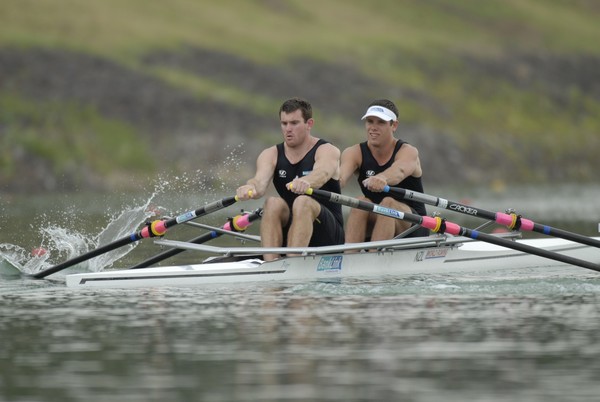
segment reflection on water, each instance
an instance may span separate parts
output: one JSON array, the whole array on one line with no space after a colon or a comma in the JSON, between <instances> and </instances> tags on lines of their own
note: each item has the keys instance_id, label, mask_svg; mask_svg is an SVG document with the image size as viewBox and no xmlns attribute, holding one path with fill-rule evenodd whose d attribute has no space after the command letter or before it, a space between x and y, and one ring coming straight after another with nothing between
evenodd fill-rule
<instances>
[{"instance_id":1,"label":"reflection on water","mask_svg":"<svg viewBox=\"0 0 600 402\"><path fill-rule=\"evenodd\" d=\"M531 269L526 276L508 271L460 277L436 275L327 282L274 283L189 289L155 289L76 291L65 288L62 272L42 280L0 277L0 401L441 401L593 401L600 391L600 277L593 271L566 267L551 269ZM82 195L74 196L52 196L18 200L2 198L3 227L0 233L0 244L18 246L27 254L43 240L37 228L55 225L93 239L124 211L146 205L148 197ZM524 215L535 220L585 234L595 234L600 215L599 190L568 188L560 195L557 189L519 190L510 194L472 193L470 203L491 210L522 206ZM152 201L170 214L196 208L223 196L214 194L198 198L187 195L175 197L158 194ZM119 266L136 263L158 251L150 242L142 242L119 261ZM259 205L238 205L201 221L217 227L243 206L250 211ZM171 237L184 240L199 235L196 229L181 226ZM465 197L457 192L439 191L436 195L459 201ZM459 224L471 223L461 216L442 213Z\"/></svg>"},{"instance_id":2,"label":"reflection on water","mask_svg":"<svg viewBox=\"0 0 600 402\"><path fill-rule=\"evenodd\" d=\"M205 401L382 401L399 400L416 401L463 400L592 401L600 390L598 379L600 372L600 279L586 273L563 280L557 271L554 278L540 284L500 278L412 278L364 282L275 284L197 289L114 290L98 292L74 292L55 282L22 280L3 288L0 310L1 364L2 383L0 400Z\"/></svg>"}]
</instances>

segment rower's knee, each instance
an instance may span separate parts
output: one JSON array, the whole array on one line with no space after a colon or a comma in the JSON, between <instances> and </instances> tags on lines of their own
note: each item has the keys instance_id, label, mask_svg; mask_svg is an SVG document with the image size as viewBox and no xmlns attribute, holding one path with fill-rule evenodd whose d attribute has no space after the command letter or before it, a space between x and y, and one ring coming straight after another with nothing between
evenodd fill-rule
<instances>
[{"instance_id":1,"label":"rower's knee","mask_svg":"<svg viewBox=\"0 0 600 402\"><path fill-rule=\"evenodd\" d=\"M385 197L381 202L379 205L389 208L398 210L404 212L411 212L411 208L406 204L396 200L391 197Z\"/></svg>"},{"instance_id":2,"label":"rower's knee","mask_svg":"<svg viewBox=\"0 0 600 402\"><path fill-rule=\"evenodd\" d=\"M318 203L312 197L304 195L299 195L294 201L292 208L292 214L295 216L305 216L309 215L314 217L315 219L318 215L320 211L320 207Z\"/></svg>"},{"instance_id":3,"label":"rower's knee","mask_svg":"<svg viewBox=\"0 0 600 402\"><path fill-rule=\"evenodd\" d=\"M289 209L287 205L283 199L279 197L267 197L263 205L263 211L262 218L263 216L263 221L273 217L280 220L286 220L289 216Z\"/></svg>"},{"instance_id":4,"label":"rower's knee","mask_svg":"<svg viewBox=\"0 0 600 402\"><path fill-rule=\"evenodd\" d=\"M279 211L287 207L286 203L284 202L282 198L278 197L267 197L264 202L263 209L265 212L268 211Z\"/></svg>"}]
</instances>

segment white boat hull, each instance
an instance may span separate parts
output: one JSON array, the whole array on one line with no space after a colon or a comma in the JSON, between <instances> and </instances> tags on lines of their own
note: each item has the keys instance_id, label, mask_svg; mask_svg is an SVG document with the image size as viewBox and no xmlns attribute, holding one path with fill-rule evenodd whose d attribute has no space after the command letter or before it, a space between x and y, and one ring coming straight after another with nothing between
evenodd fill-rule
<instances>
[{"instance_id":1,"label":"white boat hull","mask_svg":"<svg viewBox=\"0 0 600 402\"><path fill-rule=\"evenodd\" d=\"M218 262L179 266L107 271L95 273L86 273L66 275L67 286L75 288L125 288L166 286L179 287L202 286L212 284L276 281L316 280L361 277L399 276L421 274L433 274L483 272L492 270L566 266L567 264L553 260L478 241L468 241L464 243L443 243L436 246L393 249L377 252L317 254L283 258L272 262L251 259L235 262ZM560 239L546 238L542 239L518 240L523 243L549 251L555 252L600 264L600 249ZM571 266L575 270L586 270L579 267Z\"/></svg>"},{"instance_id":2,"label":"white boat hull","mask_svg":"<svg viewBox=\"0 0 600 402\"><path fill-rule=\"evenodd\" d=\"M22 273L16 265L7 259L3 258L5 257L0 256L0 277L5 277L9 278L14 277L20 277Z\"/></svg>"}]
</instances>

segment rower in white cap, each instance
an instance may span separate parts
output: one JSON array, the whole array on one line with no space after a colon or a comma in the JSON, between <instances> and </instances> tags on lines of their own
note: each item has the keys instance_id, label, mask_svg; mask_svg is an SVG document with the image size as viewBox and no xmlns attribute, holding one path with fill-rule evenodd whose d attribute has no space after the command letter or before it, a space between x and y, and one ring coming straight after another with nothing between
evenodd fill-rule
<instances>
[{"instance_id":1,"label":"rower in white cap","mask_svg":"<svg viewBox=\"0 0 600 402\"><path fill-rule=\"evenodd\" d=\"M424 192L421 179L423 174L417 148L400 139L395 138L394 134L398 127L398 109L391 100L381 99L371 103L362 119L365 123L367 137L366 141L349 147L343 151L341 158L340 183L344 187L353 174L358 176L358 183L363 194L362 199L387 207L406 212L426 215L425 205L420 202L405 200L398 195L383 192L385 186L394 186L420 192ZM346 223L345 238L346 243L352 243L390 239L409 229L411 223L358 209L352 209ZM430 231L420 227L407 236L428 236Z\"/></svg>"}]
</instances>

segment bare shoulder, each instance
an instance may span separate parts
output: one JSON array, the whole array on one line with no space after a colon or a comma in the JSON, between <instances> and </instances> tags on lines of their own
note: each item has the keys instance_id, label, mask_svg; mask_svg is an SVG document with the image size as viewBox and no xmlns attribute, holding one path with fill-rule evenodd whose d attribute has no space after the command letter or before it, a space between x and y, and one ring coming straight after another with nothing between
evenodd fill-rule
<instances>
[{"instance_id":1,"label":"bare shoulder","mask_svg":"<svg viewBox=\"0 0 600 402\"><path fill-rule=\"evenodd\" d=\"M265 149L260 153L259 158L260 159L266 159L277 158L277 148L276 146L272 146Z\"/></svg>"},{"instance_id":2,"label":"bare shoulder","mask_svg":"<svg viewBox=\"0 0 600 402\"><path fill-rule=\"evenodd\" d=\"M359 144L355 144L353 145L348 147L343 150L342 155L342 159L348 161L360 162L362 159L362 155Z\"/></svg>"},{"instance_id":3,"label":"bare shoulder","mask_svg":"<svg viewBox=\"0 0 600 402\"><path fill-rule=\"evenodd\" d=\"M263 150L259 155L256 161L257 167L259 170L264 169L270 169L276 165L278 157L278 154L276 146L272 146Z\"/></svg>"},{"instance_id":4,"label":"bare shoulder","mask_svg":"<svg viewBox=\"0 0 600 402\"><path fill-rule=\"evenodd\" d=\"M361 151L360 150L360 144L354 144L344 149L343 154L352 155L360 155Z\"/></svg>"},{"instance_id":5,"label":"bare shoulder","mask_svg":"<svg viewBox=\"0 0 600 402\"><path fill-rule=\"evenodd\" d=\"M316 155L326 155L330 156L333 155L337 155L339 158L340 152L339 148L331 143L325 143L320 146L317 150Z\"/></svg>"},{"instance_id":6,"label":"bare shoulder","mask_svg":"<svg viewBox=\"0 0 600 402\"><path fill-rule=\"evenodd\" d=\"M404 143L396 155L396 160L399 158L406 157L417 158L419 153L418 149L414 146L408 143Z\"/></svg>"}]
</instances>

